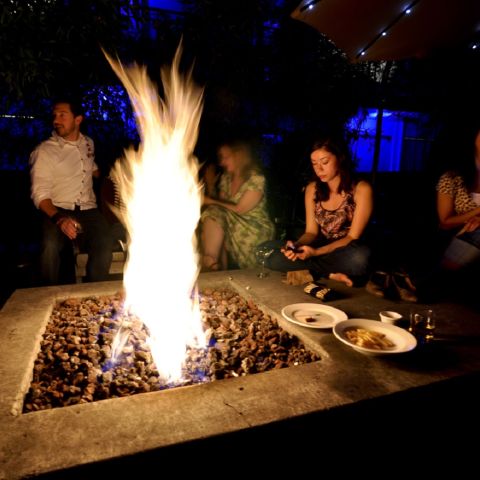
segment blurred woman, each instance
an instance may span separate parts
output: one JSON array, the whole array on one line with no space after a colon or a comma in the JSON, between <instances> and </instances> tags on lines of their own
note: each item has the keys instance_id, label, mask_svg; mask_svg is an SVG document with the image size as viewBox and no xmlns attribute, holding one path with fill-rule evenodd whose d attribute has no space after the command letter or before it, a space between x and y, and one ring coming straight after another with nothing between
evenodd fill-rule
<instances>
[{"instance_id":1,"label":"blurred woman","mask_svg":"<svg viewBox=\"0 0 480 480\"><path fill-rule=\"evenodd\" d=\"M280 247L275 249L273 253L266 261L266 266L271 269L285 272L308 269L314 278L325 277L340 281L351 287L355 283L363 283L368 273L368 264L370 249L359 241L373 212L373 198L371 186L365 181L356 182L353 178L353 166L347 146L342 139L327 136L317 140L312 147L310 157L315 179L309 183L305 190L305 217L306 223L305 232L295 241L290 240Z\"/></svg>"},{"instance_id":2,"label":"blurred woman","mask_svg":"<svg viewBox=\"0 0 480 480\"><path fill-rule=\"evenodd\" d=\"M207 193L203 201L204 209L201 216L201 229L202 271L214 271L228 268L232 263L240 268L249 268L255 266L255 258L254 247L260 243L273 238L274 232L274 226L267 213L265 193L265 178L260 169L251 143L243 140L230 140L221 144L218 149L218 160L223 172L218 183L218 194L214 197L209 195L212 179L206 178Z\"/></svg>"}]
</instances>

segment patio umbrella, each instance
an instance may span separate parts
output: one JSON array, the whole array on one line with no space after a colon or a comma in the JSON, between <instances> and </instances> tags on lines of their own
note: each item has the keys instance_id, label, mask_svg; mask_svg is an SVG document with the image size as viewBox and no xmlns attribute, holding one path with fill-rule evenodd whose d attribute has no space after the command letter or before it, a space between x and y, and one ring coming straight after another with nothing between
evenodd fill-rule
<instances>
[{"instance_id":1,"label":"patio umbrella","mask_svg":"<svg viewBox=\"0 0 480 480\"><path fill-rule=\"evenodd\" d=\"M351 62L374 60L385 60L390 61L424 56L443 47L450 47L472 36L480 30L480 0L411 0L407 1L395 0L303 0L291 14L292 18L306 23L329 37L336 45L344 51ZM378 111L372 171L372 184L374 182L379 160L382 128L383 105ZM385 83L392 62L387 62L381 83Z\"/></svg>"},{"instance_id":2,"label":"patio umbrella","mask_svg":"<svg viewBox=\"0 0 480 480\"><path fill-rule=\"evenodd\" d=\"M480 30L480 0L411 0L407 1L395 0L303 0L291 15L294 19L302 21L328 36L337 46L343 50L351 61L382 60L397 60L415 57L422 57L435 50L455 44L467 39Z\"/></svg>"}]
</instances>

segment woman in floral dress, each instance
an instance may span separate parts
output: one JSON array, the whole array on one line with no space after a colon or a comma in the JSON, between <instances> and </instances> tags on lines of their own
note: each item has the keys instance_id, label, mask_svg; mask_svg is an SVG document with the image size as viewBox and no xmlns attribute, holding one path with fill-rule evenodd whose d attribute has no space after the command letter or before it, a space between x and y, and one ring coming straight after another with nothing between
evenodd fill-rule
<instances>
[{"instance_id":1,"label":"woman in floral dress","mask_svg":"<svg viewBox=\"0 0 480 480\"><path fill-rule=\"evenodd\" d=\"M207 188L203 203L204 207L201 217L201 229L202 271L212 271L226 269L233 263L240 268L249 268L255 265L255 247L260 243L274 238L274 226L268 215L265 193L266 180L257 163L252 146L249 142L242 140L235 140L222 143L218 149L219 164L223 170L216 195L212 193L213 178L207 176L206 181Z\"/></svg>"}]
</instances>

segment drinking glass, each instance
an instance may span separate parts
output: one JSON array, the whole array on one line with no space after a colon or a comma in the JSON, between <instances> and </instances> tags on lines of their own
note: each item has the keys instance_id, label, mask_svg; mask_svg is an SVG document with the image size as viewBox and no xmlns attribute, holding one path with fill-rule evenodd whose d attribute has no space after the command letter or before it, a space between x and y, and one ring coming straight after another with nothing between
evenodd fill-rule
<instances>
[{"instance_id":1,"label":"drinking glass","mask_svg":"<svg viewBox=\"0 0 480 480\"><path fill-rule=\"evenodd\" d=\"M424 311L420 311L420 313L413 311L410 312L410 325L408 330L418 338L416 339L423 343L431 343L434 339L434 334L436 325L435 318L435 312L431 309Z\"/></svg>"},{"instance_id":2,"label":"drinking glass","mask_svg":"<svg viewBox=\"0 0 480 480\"><path fill-rule=\"evenodd\" d=\"M265 266L265 262L268 257L272 254L274 250L273 248L265 247L260 247L256 249L255 253L257 261L261 266L260 272L258 274L257 272L257 277L262 278L268 277L269 273L269 272L266 271Z\"/></svg>"},{"instance_id":3,"label":"drinking glass","mask_svg":"<svg viewBox=\"0 0 480 480\"><path fill-rule=\"evenodd\" d=\"M435 314L433 310L429 309L426 314L425 325L425 340L427 343L433 340L434 338L434 334L436 325L435 318Z\"/></svg>"}]
</instances>

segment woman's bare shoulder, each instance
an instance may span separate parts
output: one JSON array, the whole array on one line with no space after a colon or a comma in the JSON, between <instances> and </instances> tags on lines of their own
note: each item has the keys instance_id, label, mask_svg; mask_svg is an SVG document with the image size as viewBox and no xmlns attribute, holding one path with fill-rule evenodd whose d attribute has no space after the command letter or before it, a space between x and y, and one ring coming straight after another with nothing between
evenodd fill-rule
<instances>
[{"instance_id":1,"label":"woman's bare shoulder","mask_svg":"<svg viewBox=\"0 0 480 480\"><path fill-rule=\"evenodd\" d=\"M370 183L368 181L364 180L360 180L355 184L354 189L355 194L360 193L360 194L365 193L371 193L372 191L372 187Z\"/></svg>"}]
</instances>

